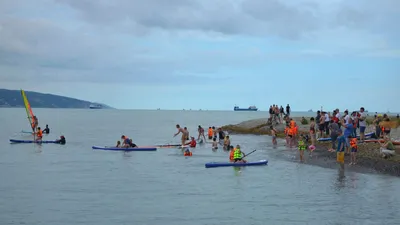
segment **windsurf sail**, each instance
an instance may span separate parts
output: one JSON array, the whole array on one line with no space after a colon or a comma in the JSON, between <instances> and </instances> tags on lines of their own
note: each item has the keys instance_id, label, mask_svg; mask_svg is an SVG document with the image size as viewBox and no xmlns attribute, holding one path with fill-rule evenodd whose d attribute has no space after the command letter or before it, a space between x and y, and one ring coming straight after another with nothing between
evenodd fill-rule
<instances>
[{"instance_id":1,"label":"windsurf sail","mask_svg":"<svg viewBox=\"0 0 400 225\"><path fill-rule=\"evenodd\" d=\"M23 99L26 111L28 120L33 131L33 133L35 128L34 123L34 116L36 115L34 115L29 102L24 91L22 90L21 89L21 94Z\"/></svg>"}]
</instances>

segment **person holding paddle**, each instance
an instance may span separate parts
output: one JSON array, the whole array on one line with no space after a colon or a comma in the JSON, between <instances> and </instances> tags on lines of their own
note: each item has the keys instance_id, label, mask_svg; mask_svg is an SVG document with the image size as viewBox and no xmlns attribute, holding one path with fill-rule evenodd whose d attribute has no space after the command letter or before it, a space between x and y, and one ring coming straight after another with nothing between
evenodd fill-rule
<instances>
[{"instance_id":1,"label":"person holding paddle","mask_svg":"<svg viewBox=\"0 0 400 225\"><path fill-rule=\"evenodd\" d=\"M246 156L242 151L241 153L240 146L241 145L237 145L234 151L234 155L233 160L234 158L234 163L238 162L245 163L246 163L246 160L242 159Z\"/></svg>"}]
</instances>

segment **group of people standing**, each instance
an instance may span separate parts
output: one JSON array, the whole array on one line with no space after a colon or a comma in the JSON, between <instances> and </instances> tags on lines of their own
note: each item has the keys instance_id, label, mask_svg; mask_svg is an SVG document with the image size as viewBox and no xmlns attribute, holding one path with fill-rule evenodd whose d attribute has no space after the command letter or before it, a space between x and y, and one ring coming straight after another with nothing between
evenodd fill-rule
<instances>
[{"instance_id":1,"label":"group of people standing","mask_svg":"<svg viewBox=\"0 0 400 225\"><path fill-rule=\"evenodd\" d=\"M280 108L279 106L274 104L275 105L271 105L269 109L269 117L268 122L269 120L270 124L276 123L274 124L282 123L283 121L284 116L290 116L291 109L290 108L289 104L287 104L286 108L286 112L285 114L285 110L281 104Z\"/></svg>"}]
</instances>

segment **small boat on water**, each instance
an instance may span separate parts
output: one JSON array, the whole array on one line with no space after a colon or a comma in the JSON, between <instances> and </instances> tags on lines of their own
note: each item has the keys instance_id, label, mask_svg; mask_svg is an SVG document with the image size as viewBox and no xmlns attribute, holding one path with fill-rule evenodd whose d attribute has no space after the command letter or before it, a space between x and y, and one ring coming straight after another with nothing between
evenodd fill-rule
<instances>
[{"instance_id":1,"label":"small boat on water","mask_svg":"<svg viewBox=\"0 0 400 225\"><path fill-rule=\"evenodd\" d=\"M257 107L253 105L254 106L250 106L247 108L241 108L237 106L234 107L234 111L258 111L258 108Z\"/></svg>"},{"instance_id":2,"label":"small boat on water","mask_svg":"<svg viewBox=\"0 0 400 225\"><path fill-rule=\"evenodd\" d=\"M91 103L93 104L90 104L89 108L92 109L102 109L103 108L101 104Z\"/></svg>"},{"instance_id":3,"label":"small boat on water","mask_svg":"<svg viewBox=\"0 0 400 225\"><path fill-rule=\"evenodd\" d=\"M313 112L313 110L311 109L309 110L307 111L309 112Z\"/></svg>"}]
</instances>

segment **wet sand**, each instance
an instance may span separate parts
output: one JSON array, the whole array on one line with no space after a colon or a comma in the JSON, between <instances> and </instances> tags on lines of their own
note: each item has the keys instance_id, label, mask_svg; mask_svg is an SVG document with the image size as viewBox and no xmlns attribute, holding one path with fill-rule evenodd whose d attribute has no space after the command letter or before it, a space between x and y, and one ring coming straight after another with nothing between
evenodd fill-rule
<instances>
[{"instance_id":1,"label":"wet sand","mask_svg":"<svg viewBox=\"0 0 400 225\"><path fill-rule=\"evenodd\" d=\"M396 156L386 159L382 158L379 151L380 145L377 143L360 143L358 146L357 161L356 165L347 166L350 162L350 156L346 154L345 159L346 167L351 167L352 170L363 172L375 172L392 175L400 177L400 146L396 146ZM266 135L270 135L269 125L266 118L258 119L245 121L234 125L228 125L221 127L226 131L233 134L243 134ZM311 157L308 154L308 150L305 154L305 163L330 168L337 167L336 158L336 153L327 151L330 146L330 142L316 142L316 148ZM298 125L300 134L309 134L309 124L301 125L301 118L293 118ZM285 123L274 125L274 127L278 132L278 138L284 138L284 133ZM392 129L391 134L391 138L394 140L400 140L400 129ZM293 154L298 161L298 151L293 147ZM374 126L368 126L366 132L366 133L374 131Z\"/></svg>"}]
</instances>

